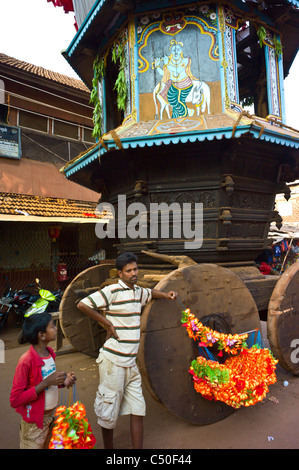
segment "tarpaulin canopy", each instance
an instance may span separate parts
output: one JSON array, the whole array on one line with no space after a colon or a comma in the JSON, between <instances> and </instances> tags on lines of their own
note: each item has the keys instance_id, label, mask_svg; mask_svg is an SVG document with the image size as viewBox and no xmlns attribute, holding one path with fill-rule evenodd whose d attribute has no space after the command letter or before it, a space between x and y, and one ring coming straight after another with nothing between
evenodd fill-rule
<instances>
[{"instance_id":1,"label":"tarpaulin canopy","mask_svg":"<svg viewBox=\"0 0 299 470\"><path fill-rule=\"evenodd\" d=\"M274 243L278 243L283 240L286 239L299 238L299 227L298 227L294 225L283 225L279 230L273 223L272 225L271 223L269 232L268 237L273 240Z\"/></svg>"}]
</instances>

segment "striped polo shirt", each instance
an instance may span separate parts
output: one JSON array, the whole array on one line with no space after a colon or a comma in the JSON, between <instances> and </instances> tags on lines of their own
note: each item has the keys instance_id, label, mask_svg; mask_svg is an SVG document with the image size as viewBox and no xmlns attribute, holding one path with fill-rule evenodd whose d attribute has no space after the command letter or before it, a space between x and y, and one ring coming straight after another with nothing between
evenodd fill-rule
<instances>
[{"instance_id":1,"label":"striped polo shirt","mask_svg":"<svg viewBox=\"0 0 299 470\"><path fill-rule=\"evenodd\" d=\"M144 288L136 285L132 288L129 287L120 279L117 284L107 286L83 299L82 302L90 307L104 310L106 318L113 324L120 339L117 340L113 337L109 338L99 351L117 365L125 367L131 367L135 364L140 341L140 321L141 311L143 307L151 298L151 289Z\"/></svg>"}]
</instances>

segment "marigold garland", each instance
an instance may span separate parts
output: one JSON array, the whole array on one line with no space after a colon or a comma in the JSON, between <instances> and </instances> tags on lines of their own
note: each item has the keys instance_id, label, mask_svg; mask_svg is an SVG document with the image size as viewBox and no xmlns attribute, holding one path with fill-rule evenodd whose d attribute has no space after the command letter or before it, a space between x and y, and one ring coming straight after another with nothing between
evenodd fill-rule
<instances>
[{"instance_id":1,"label":"marigold garland","mask_svg":"<svg viewBox=\"0 0 299 470\"><path fill-rule=\"evenodd\" d=\"M205 326L191 313L189 309L185 309L182 313L182 326L186 327L189 337L199 342L199 346L210 347L217 344L221 356L223 350L232 356L225 360L223 364L218 363L217 361L209 360L201 356L192 361L189 371L193 378L194 386L195 390L208 400L219 400L234 408L239 408L242 406L251 406L264 399L269 390L267 386L276 382L276 376L275 371L278 360L275 359L267 348L261 348L256 345L249 349L245 341L249 334L235 335L220 333Z\"/></svg>"},{"instance_id":2,"label":"marigold garland","mask_svg":"<svg viewBox=\"0 0 299 470\"><path fill-rule=\"evenodd\" d=\"M96 440L92 433L91 428L86 418L86 411L84 405L78 401L68 408L65 406L61 406L56 409L55 416L57 416L52 432L52 436L49 445L49 449L90 449L95 447Z\"/></svg>"},{"instance_id":3,"label":"marigold garland","mask_svg":"<svg viewBox=\"0 0 299 470\"><path fill-rule=\"evenodd\" d=\"M245 333L240 335L236 334L228 334L220 333L205 326L190 312L190 309L186 309L186 310L182 312L182 316L181 323L186 327L189 337L200 342L199 346L210 347L217 345L219 350L231 354L237 354L245 345L245 341L249 335Z\"/></svg>"}]
</instances>

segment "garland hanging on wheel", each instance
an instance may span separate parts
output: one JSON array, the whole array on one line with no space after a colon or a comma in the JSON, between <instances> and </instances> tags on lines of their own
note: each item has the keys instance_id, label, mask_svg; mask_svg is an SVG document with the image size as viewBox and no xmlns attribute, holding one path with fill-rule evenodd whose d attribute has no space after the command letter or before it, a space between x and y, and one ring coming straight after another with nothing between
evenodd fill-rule
<instances>
[{"instance_id":1,"label":"garland hanging on wheel","mask_svg":"<svg viewBox=\"0 0 299 470\"><path fill-rule=\"evenodd\" d=\"M195 390L205 398L211 400L219 400L234 408L253 405L263 400L269 390L267 386L276 382L276 376L275 372L277 361L272 355L270 350L256 345L248 349L246 341L248 334L228 334L220 333L205 326L187 309L182 314L182 326L186 327L189 337L198 342L200 348L217 347L219 351L218 356L222 357L224 352L229 356L222 365L216 360L211 360L201 356L192 361L189 371L193 378Z\"/></svg>"}]
</instances>

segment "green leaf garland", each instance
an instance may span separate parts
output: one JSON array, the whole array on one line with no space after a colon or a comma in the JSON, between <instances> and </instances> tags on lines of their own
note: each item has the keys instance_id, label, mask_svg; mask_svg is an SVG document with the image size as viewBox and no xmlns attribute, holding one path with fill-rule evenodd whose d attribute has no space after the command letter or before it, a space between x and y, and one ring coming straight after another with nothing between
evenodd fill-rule
<instances>
[{"instance_id":1,"label":"green leaf garland","mask_svg":"<svg viewBox=\"0 0 299 470\"><path fill-rule=\"evenodd\" d=\"M101 138L102 114L102 108L98 91L98 85L102 80L105 74L107 55L107 54L101 59L97 56L93 63L94 77L92 81L92 89L90 97L90 104L94 104L93 119L94 128L93 131L92 136L96 138ZM125 113L128 94L125 72L126 62L124 45L117 41L113 44L112 51L112 60L115 64L119 61L119 72L114 87L117 93L117 108Z\"/></svg>"},{"instance_id":2,"label":"green leaf garland","mask_svg":"<svg viewBox=\"0 0 299 470\"><path fill-rule=\"evenodd\" d=\"M119 71L118 76L116 80L114 88L117 92L117 105L119 110L125 112L126 108L127 99L128 93L125 75L126 60L125 55L125 50L123 45L119 42L115 42L113 46L112 53L112 60L115 64L119 61Z\"/></svg>"},{"instance_id":3,"label":"green leaf garland","mask_svg":"<svg viewBox=\"0 0 299 470\"><path fill-rule=\"evenodd\" d=\"M204 379L208 379L210 383L215 383L219 384L226 383L229 381L229 372L227 369L221 370L217 368L211 368L209 365L205 364L199 364L196 360L192 360L191 366L194 371L197 377Z\"/></svg>"},{"instance_id":4,"label":"green leaf garland","mask_svg":"<svg viewBox=\"0 0 299 470\"><path fill-rule=\"evenodd\" d=\"M261 48L263 45L263 41L265 40L266 36L266 29L262 26L260 26L257 31L257 35L259 40L259 44Z\"/></svg>"},{"instance_id":5,"label":"green leaf garland","mask_svg":"<svg viewBox=\"0 0 299 470\"><path fill-rule=\"evenodd\" d=\"M275 35L273 38L273 40L275 51L276 56L278 56L282 54L282 45L277 36Z\"/></svg>"},{"instance_id":6,"label":"green leaf garland","mask_svg":"<svg viewBox=\"0 0 299 470\"><path fill-rule=\"evenodd\" d=\"M276 57L282 54L282 45L280 41L278 36L274 34L273 39L273 43ZM262 47L266 37L267 33L266 29L262 26L260 26L257 30L257 35L259 40L259 44L261 48Z\"/></svg>"},{"instance_id":7,"label":"green leaf garland","mask_svg":"<svg viewBox=\"0 0 299 470\"><path fill-rule=\"evenodd\" d=\"M99 59L98 55L93 63L94 77L92 81L92 89L89 103L94 105L93 117L93 121L94 127L92 135L95 138L101 138L102 114L102 109L100 100L99 96L98 87L99 82L101 82L104 76L105 70L105 59L103 58Z\"/></svg>"}]
</instances>

